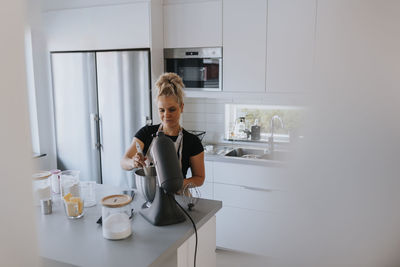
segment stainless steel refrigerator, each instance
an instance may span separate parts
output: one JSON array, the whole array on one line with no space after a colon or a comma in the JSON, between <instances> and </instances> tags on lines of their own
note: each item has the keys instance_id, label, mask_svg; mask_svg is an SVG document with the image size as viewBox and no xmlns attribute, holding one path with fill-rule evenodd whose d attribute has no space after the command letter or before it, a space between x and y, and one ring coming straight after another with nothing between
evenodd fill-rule
<instances>
[{"instance_id":1,"label":"stainless steel refrigerator","mask_svg":"<svg viewBox=\"0 0 400 267\"><path fill-rule=\"evenodd\" d=\"M149 62L149 50L127 50L125 51L74 52L51 52L51 61L55 118L57 160L58 168L62 170L69 169L79 170L81 180L91 180L100 183L118 186L127 186L127 176L133 173L121 170L120 161L122 156L132 141L135 132L151 120L151 96Z\"/></svg>"}]
</instances>

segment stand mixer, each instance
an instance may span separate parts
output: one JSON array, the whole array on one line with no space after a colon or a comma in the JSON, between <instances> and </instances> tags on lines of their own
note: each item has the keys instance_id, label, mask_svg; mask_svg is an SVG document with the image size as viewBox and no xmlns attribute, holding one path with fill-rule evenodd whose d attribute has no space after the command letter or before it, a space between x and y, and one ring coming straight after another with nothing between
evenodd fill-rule
<instances>
[{"instance_id":1,"label":"stand mixer","mask_svg":"<svg viewBox=\"0 0 400 267\"><path fill-rule=\"evenodd\" d=\"M147 221L154 225L159 226L175 224L185 221L185 216L176 203L174 193L181 189L183 184L183 177L180 166L179 161L174 144L170 138L166 137L163 132L159 132L155 138L152 150L157 176L157 182L155 196L153 201L149 208L143 209L139 212Z\"/></svg>"}]
</instances>

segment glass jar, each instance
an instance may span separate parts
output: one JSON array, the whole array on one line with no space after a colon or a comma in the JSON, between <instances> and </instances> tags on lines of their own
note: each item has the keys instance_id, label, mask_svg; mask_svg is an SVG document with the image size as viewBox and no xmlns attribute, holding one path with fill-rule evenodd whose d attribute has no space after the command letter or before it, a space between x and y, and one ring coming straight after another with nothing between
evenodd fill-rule
<instances>
[{"instance_id":1,"label":"glass jar","mask_svg":"<svg viewBox=\"0 0 400 267\"><path fill-rule=\"evenodd\" d=\"M79 171L73 170L66 170L61 172L60 176L60 180L61 198L62 196L65 212L67 217L71 219L81 218L84 214L84 203L83 199L81 195L79 180Z\"/></svg>"},{"instance_id":2,"label":"glass jar","mask_svg":"<svg viewBox=\"0 0 400 267\"><path fill-rule=\"evenodd\" d=\"M40 200L47 200L51 198L51 186L50 179L51 173L48 171L42 171L32 175L33 182L32 189L33 187L33 191L34 201L35 205L40 205Z\"/></svg>"},{"instance_id":3,"label":"glass jar","mask_svg":"<svg viewBox=\"0 0 400 267\"><path fill-rule=\"evenodd\" d=\"M126 238L130 236L132 232L130 219L133 212L133 208L132 210L130 206L132 199L129 195L120 194L122 195L112 195L104 197L101 201L102 207L102 227L103 237L107 239L117 240Z\"/></svg>"},{"instance_id":4,"label":"glass jar","mask_svg":"<svg viewBox=\"0 0 400 267\"><path fill-rule=\"evenodd\" d=\"M52 175L51 178L51 182L52 192L55 194L60 194L60 179L61 171L57 169L55 169L50 171Z\"/></svg>"}]
</instances>

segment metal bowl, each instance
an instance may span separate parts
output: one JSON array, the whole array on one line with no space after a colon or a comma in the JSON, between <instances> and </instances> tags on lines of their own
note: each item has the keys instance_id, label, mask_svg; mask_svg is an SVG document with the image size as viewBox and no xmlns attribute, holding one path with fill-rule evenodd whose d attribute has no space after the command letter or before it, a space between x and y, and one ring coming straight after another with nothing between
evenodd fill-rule
<instances>
[{"instance_id":1,"label":"metal bowl","mask_svg":"<svg viewBox=\"0 0 400 267\"><path fill-rule=\"evenodd\" d=\"M146 176L143 169L139 169L135 171L135 179L136 187L140 196L141 196L147 201L143 204L142 208L146 208L150 207L151 203L154 199L157 185L156 186L157 176L155 167L148 167L148 175Z\"/></svg>"}]
</instances>

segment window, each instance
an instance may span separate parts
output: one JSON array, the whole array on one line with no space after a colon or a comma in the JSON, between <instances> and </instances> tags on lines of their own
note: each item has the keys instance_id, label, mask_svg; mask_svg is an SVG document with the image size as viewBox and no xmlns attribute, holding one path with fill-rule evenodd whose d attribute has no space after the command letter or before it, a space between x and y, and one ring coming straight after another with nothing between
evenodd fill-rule
<instances>
[{"instance_id":1,"label":"window","mask_svg":"<svg viewBox=\"0 0 400 267\"><path fill-rule=\"evenodd\" d=\"M254 105L232 104L226 104L225 109L225 117L226 115L225 124L225 139L249 139L248 136L238 135L237 126L240 121L240 117L245 117L245 128L250 130L252 125L255 125L256 121L257 120L261 133L261 141L267 141L269 136L271 135L271 119L274 115L278 115L282 120L284 125L283 129L277 118L274 122L274 136L275 140L285 141L289 141L289 136L296 132L297 132L301 125L303 110L303 108L286 106L272 106Z\"/></svg>"}]
</instances>

